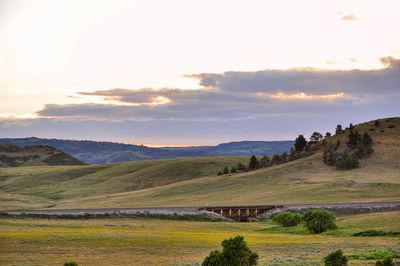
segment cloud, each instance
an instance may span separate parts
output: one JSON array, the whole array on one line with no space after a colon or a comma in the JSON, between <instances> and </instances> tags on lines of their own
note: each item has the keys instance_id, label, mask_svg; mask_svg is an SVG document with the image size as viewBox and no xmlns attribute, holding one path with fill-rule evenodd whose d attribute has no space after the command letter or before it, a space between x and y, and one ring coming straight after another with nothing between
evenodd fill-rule
<instances>
[{"instance_id":1,"label":"cloud","mask_svg":"<svg viewBox=\"0 0 400 266\"><path fill-rule=\"evenodd\" d=\"M106 104L91 103L81 104L47 104L43 110L36 113L40 117L76 120L84 120L121 121L125 120L136 121L151 121L158 120L181 121L230 121L244 119L255 119L264 117L302 115L317 113L328 114L334 111L346 115L349 109L358 106L366 109L371 103L381 101L386 102L388 98L400 100L400 60L390 57L380 59L384 67L380 69L364 70L326 70L311 68L294 68L283 70L267 70L252 72L203 73L190 76L199 80L200 88L196 90L187 90L176 88L144 88L135 90L122 88L89 92L80 92L80 96L91 96L104 97ZM394 111L399 108L389 105Z\"/></svg>"},{"instance_id":2,"label":"cloud","mask_svg":"<svg viewBox=\"0 0 400 266\"><path fill-rule=\"evenodd\" d=\"M348 21L356 21L357 19L357 17L355 15L351 14L347 15L343 15L341 18L341 20Z\"/></svg>"},{"instance_id":3,"label":"cloud","mask_svg":"<svg viewBox=\"0 0 400 266\"><path fill-rule=\"evenodd\" d=\"M311 68L295 68L283 70L266 70L254 72L226 72L221 74L217 73L204 73L191 76L198 79L202 86L218 88L223 91L238 92L262 92L277 93L282 91L286 92L323 93L329 94L343 92L352 95L385 95L399 92L400 84L400 60L390 57L385 57L380 60L385 67L380 69L364 70L326 70Z\"/></svg>"},{"instance_id":4,"label":"cloud","mask_svg":"<svg viewBox=\"0 0 400 266\"><path fill-rule=\"evenodd\" d=\"M400 112L400 60L390 57L381 58L383 68L367 70L327 70L311 68L296 68L280 70L265 70L253 72L230 71L223 73L205 73L190 75L202 85L196 90L173 88L112 89L78 93L79 97L88 99L88 103L76 104L47 104L43 109L32 115L15 116L8 114L0 115L0 136L31 136L100 139L109 139L147 143L173 143L180 144L195 143L199 144L210 143L207 139L213 139L217 142L248 139L286 139L299 133L305 133L317 130L328 130L335 123L361 122L382 117L398 116ZM104 102L89 102L94 97L105 98Z\"/></svg>"}]
</instances>

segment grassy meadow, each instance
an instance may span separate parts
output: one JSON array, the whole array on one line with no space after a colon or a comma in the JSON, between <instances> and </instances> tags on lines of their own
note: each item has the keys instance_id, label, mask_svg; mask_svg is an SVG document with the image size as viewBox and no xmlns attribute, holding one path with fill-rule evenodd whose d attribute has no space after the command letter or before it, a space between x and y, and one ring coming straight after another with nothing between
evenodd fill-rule
<instances>
[{"instance_id":1,"label":"grassy meadow","mask_svg":"<svg viewBox=\"0 0 400 266\"><path fill-rule=\"evenodd\" d=\"M312 235L306 232L301 225L289 229L280 227L269 221L246 223L224 222L201 222L142 219L118 219L76 220L15 219L4 218L0 219L0 265L62 265L65 261L74 260L81 265L184 265L200 263L211 250L220 249L220 241L238 235L243 235L251 248L260 254L260 265L321 265L323 256L340 248L348 255L353 255L356 259L350 260L350 265L373 265L375 260L366 260L362 257L379 254L400 253L400 237L353 237L353 233L369 229L390 230L400 230L400 212L389 212L377 214L366 214L338 217L338 230L326 232L320 235Z\"/></svg>"}]
</instances>

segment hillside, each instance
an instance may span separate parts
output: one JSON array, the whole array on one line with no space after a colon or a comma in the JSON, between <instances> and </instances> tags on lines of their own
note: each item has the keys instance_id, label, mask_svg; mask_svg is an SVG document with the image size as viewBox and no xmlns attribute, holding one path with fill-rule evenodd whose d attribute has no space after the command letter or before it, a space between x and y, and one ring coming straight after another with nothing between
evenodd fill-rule
<instances>
[{"instance_id":1,"label":"hillside","mask_svg":"<svg viewBox=\"0 0 400 266\"><path fill-rule=\"evenodd\" d=\"M52 147L46 146L34 146L22 148L17 146L2 144L0 144L0 167L34 166L59 165L83 165L83 163L75 158L56 149Z\"/></svg>"},{"instance_id":2,"label":"hillside","mask_svg":"<svg viewBox=\"0 0 400 266\"><path fill-rule=\"evenodd\" d=\"M249 157L225 157L195 158L137 162L98 166L32 167L0 169L0 185L2 208L34 208L50 206L57 208L134 207L145 206L192 206L226 204L319 203L336 202L400 201L400 118L380 120L380 128L375 128L373 121L358 125L354 128L361 132L369 130L375 142L373 155L362 161L360 167L352 170L338 170L323 163L321 151L309 157L278 165L249 172L216 176L216 172L226 166L234 166L238 161L247 162ZM345 143L347 134L329 137L328 142L335 142L338 137Z\"/></svg>"},{"instance_id":3,"label":"hillside","mask_svg":"<svg viewBox=\"0 0 400 266\"><path fill-rule=\"evenodd\" d=\"M0 139L0 144L6 144L15 145L21 147L42 145L54 147L64 152L69 154L82 161L90 164L113 163L129 161L150 160L189 157L229 156L270 155L289 151L293 144L293 141L246 141L225 143L215 146L183 147L178 147L156 148L139 145L135 145L107 142L67 140L55 139L45 139L33 137L31 138L16 138Z\"/></svg>"}]
</instances>

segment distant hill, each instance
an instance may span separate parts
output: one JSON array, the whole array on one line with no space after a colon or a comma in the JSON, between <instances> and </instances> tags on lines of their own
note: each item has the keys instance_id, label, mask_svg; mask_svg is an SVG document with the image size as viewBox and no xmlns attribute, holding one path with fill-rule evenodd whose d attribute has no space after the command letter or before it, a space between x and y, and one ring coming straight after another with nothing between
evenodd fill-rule
<instances>
[{"instance_id":1,"label":"distant hill","mask_svg":"<svg viewBox=\"0 0 400 266\"><path fill-rule=\"evenodd\" d=\"M83 165L84 163L71 156L52 147L48 146L36 146L24 147L24 148L12 145L4 144L0 144L0 167L6 167L29 166L40 166L63 165Z\"/></svg>"},{"instance_id":2,"label":"distant hill","mask_svg":"<svg viewBox=\"0 0 400 266\"><path fill-rule=\"evenodd\" d=\"M139 145L124 144L118 143L77 140L46 139L42 138L30 137L32 138L12 138L0 139L0 144L6 144L15 145L20 147L41 145L50 146L69 154L82 161L90 164L113 163L128 161L150 160L161 159L189 157L227 156L269 155L277 154L282 152L289 151L293 144L293 141L251 141L233 142L222 144L215 146L181 147L176 147L156 148Z\"/></svg>"}]
</instances>

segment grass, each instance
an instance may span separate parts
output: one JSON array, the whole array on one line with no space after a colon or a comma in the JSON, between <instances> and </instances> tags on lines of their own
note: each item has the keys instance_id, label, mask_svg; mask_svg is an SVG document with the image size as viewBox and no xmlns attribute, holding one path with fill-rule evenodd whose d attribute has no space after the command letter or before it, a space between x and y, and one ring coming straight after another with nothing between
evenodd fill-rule
<instances>
[{"instance_id":1,"label":"grass","mask_svg":"<svg viewBox=\"0 0 400 266\"><path fill-rule=\"evenodd\" d=\"M222 240L238 235L243 235L251 248L260 254L260 265L276 265L273 261L281 261L280 265L306 265L314 263L320 263L323 257L333 251L340 248L347 254L353 255L349 265L373 265L374 260L367 260L361 255L400 253L399 237L387 237L383 236L375 237L373 241L365 241L364 237L351 237L348 232L377 228L376 219L380 219L381 214L364 214L341 217L338 221L338 234L325 233L320 235L312 235L305 232L301 233L294 233L284 230L280 231L268 230L278 227L270 221L249 223L219 222L198 222L145 219L111 219L79 220L11 219L0 219L0 265L61 265L66 261L72 260L76 261L81 265L185 265L191 263L200 263L211 250L219 249ZM389 212L383 214L379 228L385 231L394 227L400 228L400 212Z\"/></svg>"},{"instance_id":2,"label":"grass","mask_svg":"<svg viewBox=\"0 0 400 266\"><path fill-rule=\"evenodd\" d=\"M392 201L400 201L400 118L380 120L380 128L375 128L373 121L355 126L357 131L363 132L373 128L377 129L370 132L375 142L373 155L361 162L361 168L345 171L341 171L323 164L320 153L288 163L249 172L216 176L217 172L225 166L234 166L239 162L246 163L249 157L225 157L191 158L133 162L103 165L73 166L0 168L0 209L61 208L135 207L164 206L192 206L207 205L317 203ZM333 137L329 140L334 143L338 138L345 145L347 133ZM394 128L388 128L388 124L395 124Z\"/></svg>"}]
</instances>

